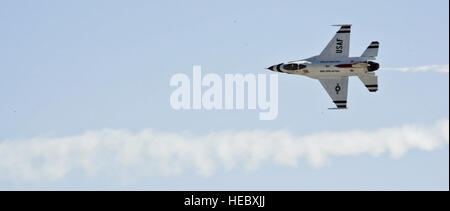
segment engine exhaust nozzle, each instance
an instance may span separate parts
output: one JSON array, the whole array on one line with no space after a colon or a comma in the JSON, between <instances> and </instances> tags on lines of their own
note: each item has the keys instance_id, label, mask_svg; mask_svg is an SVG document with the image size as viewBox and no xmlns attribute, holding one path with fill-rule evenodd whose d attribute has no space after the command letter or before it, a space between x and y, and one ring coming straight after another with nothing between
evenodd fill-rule
<instances>
[{"instance_id":1,"label":"engine exhaust nozzle","mask_svg":"<svg viewBox=\"0 0 450 211\"><path fill-rule=\"evenodd\" d=\"M368 63L368 71L371 72L378 70L380 67L379 63L374 62L370 61Z\"/></svg>"}]
</instances>

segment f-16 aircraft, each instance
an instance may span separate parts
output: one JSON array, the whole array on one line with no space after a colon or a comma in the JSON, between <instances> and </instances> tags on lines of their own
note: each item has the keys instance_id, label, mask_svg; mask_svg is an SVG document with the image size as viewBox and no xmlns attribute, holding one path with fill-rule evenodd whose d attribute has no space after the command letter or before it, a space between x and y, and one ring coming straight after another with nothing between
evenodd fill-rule
<instances>
[{"instance_id":1,"label":"f-16 aircraft","mask_svg":"<svg viewBox=\"0 0 450 211\"><path fill-rule=\"evenodd\" d=\"M373 61L378 56L379 42L374 40L362 54L360 57L349 57L350 36L351 28L351 24L345 24L341 25L332 25L341 27L336 34L321 53L322 54L301 60L278 64L267 68L268 70L291 74L302 75L319 80L337 107L331 109L347 109L348 77L357 75L370 92L376 92L378 89L378 79L374 72L379 69L379 64Z\"/></svg>"}]
</instances>

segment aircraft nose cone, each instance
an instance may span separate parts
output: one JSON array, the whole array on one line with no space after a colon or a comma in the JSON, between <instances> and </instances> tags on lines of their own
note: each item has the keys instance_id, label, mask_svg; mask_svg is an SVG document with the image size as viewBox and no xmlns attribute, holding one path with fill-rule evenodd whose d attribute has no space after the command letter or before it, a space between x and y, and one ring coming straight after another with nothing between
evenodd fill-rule
<instances>
[{"instance_id":1,"label":"aircraft nose cone","mask_svg":"<svg viewBox=\"0 0 450 211\"><path fill-rule=\"evenodd\" d=\"M275 66L271 66L266 69L268 69L272 71L273 71L274 67Z\"/></svg>"}]
</instances>

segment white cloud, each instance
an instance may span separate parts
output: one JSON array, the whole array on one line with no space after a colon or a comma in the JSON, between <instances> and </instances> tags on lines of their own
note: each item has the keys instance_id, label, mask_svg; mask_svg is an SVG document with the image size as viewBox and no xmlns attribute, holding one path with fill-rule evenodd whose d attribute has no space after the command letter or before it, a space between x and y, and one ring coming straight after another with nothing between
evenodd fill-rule
<instances>
[{"instance_id":1,"label":"white cloud","mask_svg":"<svg viewBox=\"0 0 450 211\"><path fill-rule=\"evenodd\" d=\"M430 126L408 125L371 131L324 132L302 136L296 136L286 131L268 131L264 130L219 132L198 136L189 134L167 133L156 132L150 129L135 133L124 130L112 130L90 131L81 135L68 137L36 138L25 140L13 140L0 142L0 181L38 183L53 182L65 179L71 175L80 175L95 180L110 179L114 181L134 180L138 177L146 178L153 175L167 175L180 174L186 171L193 171L203 176L211 176L219 169L229 170L243 168L247 170L257 169L261 164L269 162L278 165L291 166L295 167L300 159L305 159L313 167L319 168L327 164L331 157L344 156L356 156L366 154L374 156L388 154L394 158L398 158L411 149L430 151L449 144L449 122L447 118Z\"/></svg>"},{"instance_id":2,"label":"white cloud","mask_svg":"<svg viewBox=\"0 0 450 211\"><path fill-rule=\"evenodd\" d=\"M391 70L395 71L408 72L428 72L432 71L442 73L449 73L449 65L447 64L445 65L431 65L412 67L402 67L392 68L388 67L384 68L381 68L381 70L386 70L390 71Z\"/></svg>"}]
</instances>

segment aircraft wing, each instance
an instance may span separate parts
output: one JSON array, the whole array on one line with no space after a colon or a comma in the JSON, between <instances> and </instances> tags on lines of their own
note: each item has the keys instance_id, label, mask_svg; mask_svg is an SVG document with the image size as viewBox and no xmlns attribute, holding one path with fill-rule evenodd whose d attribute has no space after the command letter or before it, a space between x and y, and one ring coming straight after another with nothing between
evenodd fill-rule
<instances>
[{"instance_id":1,"label":"aircraft wing","mask_svg":"<svg viewBox=\"0 0 450 211\"><path fill-rule=\"evenodd\" d=\"M319 56L320 58L328 60L338 59L344 57L344 58L349 57L350 35L351 29L351 25L333 25L336 26L340 26L339 30L333 38L324 49Z\"/></svg>"},{"instance_id":2,"label":"aircraft wing","mask_svg":"<svg viewBox=\"0 0 450 211\"><path fill-rule=\"evenodd\" d=\"M325 89L336 105L338 109L346 109L347 107L347 103L348 83L348 78L346 75L345 77L325 78L323 78L319 79L320 82Z\"/></svg>"}]
</instances>

